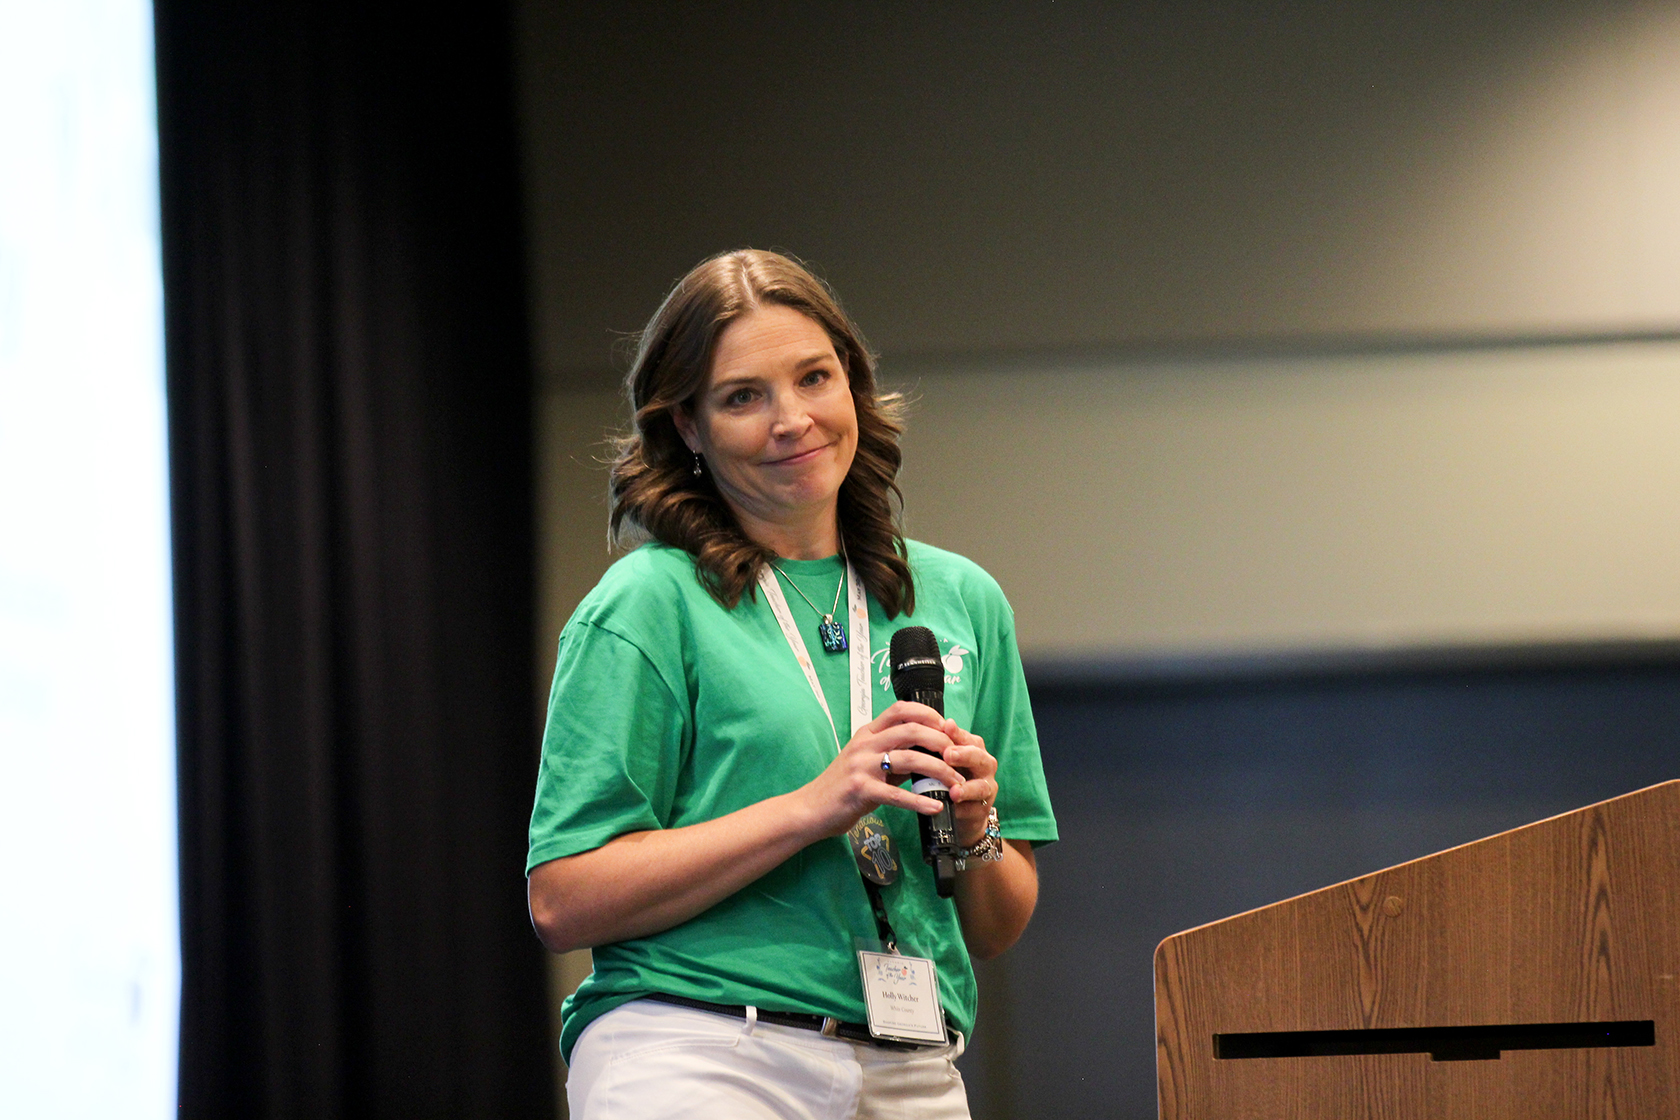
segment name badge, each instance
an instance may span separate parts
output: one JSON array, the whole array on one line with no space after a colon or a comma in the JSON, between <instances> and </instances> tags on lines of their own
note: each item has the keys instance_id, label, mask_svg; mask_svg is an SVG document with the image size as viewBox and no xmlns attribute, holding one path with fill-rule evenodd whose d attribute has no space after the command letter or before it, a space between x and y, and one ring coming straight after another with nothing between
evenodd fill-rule
<instances>
[{"instance_id":1,"label":"name badge","mask_svg":"<svg viewBox=\"0 0 1680 1120\"><path fill-rule=\"evenodd\" d=\"M941 1043L948 1041L939 998L935 966L933 960L859 949L858 956L871 1034L878 1038L908 1042Z\"/></svg>"}]
</instances>

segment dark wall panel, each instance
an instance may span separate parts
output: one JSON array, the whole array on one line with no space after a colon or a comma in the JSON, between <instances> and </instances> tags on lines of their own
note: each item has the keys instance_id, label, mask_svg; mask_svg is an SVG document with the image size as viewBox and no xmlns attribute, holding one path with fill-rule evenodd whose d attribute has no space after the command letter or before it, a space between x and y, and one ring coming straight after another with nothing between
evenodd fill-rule
<instances>
[{"instance_id":1,"label":"dark wall panel","mask_svg":"<svg viewBox=\"0 0 1680 1120\"><path fill-rule=\"evenodd\" d=\"M1637 65L1637 6L1610 0L1486 0L1448 5L1421 0L1188 0L1176 4L1058 3L574 3L522 0L523 91L540 354L545 372L583 378L610 370L614 338L643 324L668 284L704 255L745 243L811 257L890 356L1328 335L1503 335L1673 327L1671 272L1646 245L1667 245L1662 208L1640 203L1633 166L1588 174L1618 158L1661 164L1666 125L1634 107L1662 95L1661 70ZM1608 135L1648 153L1635 157L1596 142ZM1650 237L1629 243L1623 228L1646 229Z\"/></svg>"},{"instance_id":2,"label":"dark wall panel","mask_svg":"<svg viewBox=\"0 0 1680 1120\"><path fill-rule=\"evenodd\" d=\"M1039 911L1022 943L986 971L987 1006L964 1064L978 1117L1154 1118L1152 952L1159 940L1172 933L1680 775L1680 666L1647 666L1352 674L1204 685L1039 687L1033 697L1063 840L1040 852L1042 893Z\"/></svg>"}]
</instances>

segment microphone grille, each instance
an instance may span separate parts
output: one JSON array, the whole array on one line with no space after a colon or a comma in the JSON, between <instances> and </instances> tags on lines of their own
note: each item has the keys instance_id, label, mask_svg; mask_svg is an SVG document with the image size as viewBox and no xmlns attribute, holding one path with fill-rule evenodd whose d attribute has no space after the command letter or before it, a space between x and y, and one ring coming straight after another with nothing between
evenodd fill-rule
<instances>
[{"instance_id":1,"label":"microphone grille","mask_svg":"<svg viewBox=\"0 0 1680 1120\"><path fill-rule=\"evenodd\" d=\"M890 641L889 652L890 675L894 692L898 698L904 699L915 693L923 693L943 690L944 672L936 637L929 628L921 626L904 627L894 633Z\"/></svg>"}]
</instances>

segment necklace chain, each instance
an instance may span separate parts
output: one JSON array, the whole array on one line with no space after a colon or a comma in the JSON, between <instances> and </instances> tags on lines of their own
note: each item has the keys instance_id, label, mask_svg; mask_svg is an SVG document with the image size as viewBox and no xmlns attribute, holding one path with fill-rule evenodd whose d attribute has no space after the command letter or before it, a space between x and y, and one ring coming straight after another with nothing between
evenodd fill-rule
<instances>
[{"instance_id":1,"label":"necklace chain","mask_svg":"<svg viewBox=\"0 0 1680 1120\"><path fill-rule=\"evenodd\" d=\"M787 581L801 598L820 616L826 621L832 621L837 608L841 592L844 588L845 582L845 573L843 568L840 580L837 586L834 604L830 611L825 613L809 598L792 578L777 565L772 562L771 567Z\"/></svg>"}]
</instances>

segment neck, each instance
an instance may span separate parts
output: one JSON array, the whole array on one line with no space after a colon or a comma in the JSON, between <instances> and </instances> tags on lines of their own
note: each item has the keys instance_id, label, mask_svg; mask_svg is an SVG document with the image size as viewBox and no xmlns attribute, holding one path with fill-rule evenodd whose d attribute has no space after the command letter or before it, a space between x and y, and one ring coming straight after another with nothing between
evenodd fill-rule
<instances>
[{"instance_id":1,"label":"neck","mask_svg":"<svg viewBox=\"0 0 1680 1120\"><path fill-rule=\"evenodd\" d=\"M745 535L755 542L768 548L780 557L792 560L810 560L826 558L839 552L839 535L836 520L831 510L826 515L804 523L793 524L760 520L737 510L737 518Z\"/></svg>"}]
</instances>

